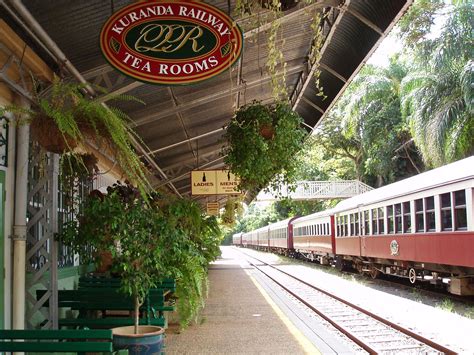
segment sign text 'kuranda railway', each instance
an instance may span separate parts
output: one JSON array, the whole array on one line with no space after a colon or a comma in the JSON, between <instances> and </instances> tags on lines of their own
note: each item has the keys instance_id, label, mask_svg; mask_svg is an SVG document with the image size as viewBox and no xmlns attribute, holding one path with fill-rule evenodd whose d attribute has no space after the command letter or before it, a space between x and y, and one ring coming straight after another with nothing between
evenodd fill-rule
<instances>
[{"instance_id":1,"label":"sign text 'kuranda railway'","mask_svg":"<svg viewBox=\"0 0 474 355\"><path fill-rule=\"evenodd\" d=\"M153 1L133 4L125 7L110 17L102 29L100 41L102 50L109 63L123 73L136 79L151 83L168 85L192 83L206 79L218 74L230 67L240 56L242 49L242 34L238 26L225 14L213 6L197 1Z\"/></svg>"}]
</instances>

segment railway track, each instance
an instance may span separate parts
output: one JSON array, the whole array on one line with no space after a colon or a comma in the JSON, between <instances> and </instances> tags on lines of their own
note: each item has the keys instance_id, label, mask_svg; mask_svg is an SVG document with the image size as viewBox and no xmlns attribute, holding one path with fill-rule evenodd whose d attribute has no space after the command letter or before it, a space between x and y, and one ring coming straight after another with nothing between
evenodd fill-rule
<instances>
[{"instance_id":1,"label":"railway track","mask_svg":"<svg viewBox=\"0 0 474 355\"><path fill-rule=\"evenodd\" d=\"M400 353L409 354L455 354L457 353L435 342L368 311L341 298L304 281L299 278L244 252L240 251L247 257L257 261L255 262L248 261L254 268L262 273L307 307L332 325L360 347L371 354L396 354Z\"/></svg>"}]
</instances>

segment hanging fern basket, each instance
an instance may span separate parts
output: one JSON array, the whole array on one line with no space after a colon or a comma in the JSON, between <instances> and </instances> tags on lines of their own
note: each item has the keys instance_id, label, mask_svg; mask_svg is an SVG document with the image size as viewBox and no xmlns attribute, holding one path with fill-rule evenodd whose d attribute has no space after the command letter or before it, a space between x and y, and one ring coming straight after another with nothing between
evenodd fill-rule
<instances>
[{"instance_id":1,"label":"hanging fern basket","mask_svg":"<svg viewBox=\"0 0 474 355\"><path fill-rule=\"evenodd\" d=\"M66 152L71 151L77 146L77 141L66 133L61 132L56 123L50 116L39 114L34 117L31 123L30 130L31 136L33 140L38 142L39 145L47 151L58 154L62 154Z\"/></svg>"}]
</instances>

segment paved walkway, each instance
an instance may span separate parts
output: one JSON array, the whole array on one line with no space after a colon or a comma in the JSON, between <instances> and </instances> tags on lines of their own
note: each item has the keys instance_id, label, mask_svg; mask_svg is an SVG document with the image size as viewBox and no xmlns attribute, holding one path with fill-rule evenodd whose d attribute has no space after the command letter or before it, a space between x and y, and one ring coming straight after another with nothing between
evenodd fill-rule
<instances>
[{"instance_id":1,"label":"paved walkway","mask_svg":"<svg viewBox=\"0 0 474 355\"><path fill-rule=\"evenodd\" d=\"M165 355L178 354L302 354L317 353L317 351L291 323L278 311L263 289L255 284L252 277L246 272L248 265L241 263L239 252L225 247L222 257L210 267L210 291L206 306L202 313L201 324L191 326L180 334L176 334L175 328L170 327L167 331Z\"/></svg>"}]
</instances>

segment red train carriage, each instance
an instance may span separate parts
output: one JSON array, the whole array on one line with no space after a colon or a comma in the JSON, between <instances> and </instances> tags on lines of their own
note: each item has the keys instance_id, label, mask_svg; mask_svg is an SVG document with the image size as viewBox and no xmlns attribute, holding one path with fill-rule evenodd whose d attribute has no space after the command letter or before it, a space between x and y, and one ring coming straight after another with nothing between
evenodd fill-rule
<instances>
[{"instance_id":1,"label":"red train carriage","mask_svg":"<svg viewBox=\"0 0 474 355\"><path fill-rule=\"evenodd\" d=\"M289 255L293 248L293 231L292 222L295 218L290 218L268 225L269 239L269 247L271 251L276 252L280 254Z\"/></svg>"},{"instance_id":2,"label":"red train carriage","mask_svg":"<svg viewBox=\"0 0 474 355\"><path fill-rule=\"evenodd\" d=\"M304 257L309 259L312 261L316 260L322 264L330 264L334 261L335 255L335 246L332 210L328 210L295 219L292 223L293 231L293 246L294 250Z\"/></svg>"},{"instance_id":3,"label":"red train carriage","mask_svg":"<svg viewBox=\"0 0 474 355\"><path fill-rule=\"evenodd\" d=\"M242 235L242 243L263 249L288 250L285 254L297 253L312 260L316 260L323 264L334 264L341 269L348 265L375 278L381 273L407 277L413 283L419 280L428 280L433 283L441 283L449 278L449 289L452 293L464 295L474 295L474 290L474 156L340 202L335 208L292 220L285 220ZM288 227L286 233L283 230L285 223Z\"/></svg>"},{"instance_id":4,"label":"red train carriage","mask_svg":"<svg viewBox=\"0 0 474 355\"><path fill-rule=\"evenodd\" d=\"M232 240L232 244L235 246L241 246L242 244L242 237L243 233L237 233L233 235Z\"/></svg>"},{"instance_id":5,"label":"red train carriage","mask_svg":"<svg viewBox=\"0 0 474 355\"><path fill-rule=\"evenodd\" d=\"M334 208L336 238L336 253L342 256L345 263L349 263L360 271L370 273L374 278L380 273L392 274L409 278L412 283L418 280L429 280L434 283L441 283L443 277L451 277L450 292L458 294L474 294L474 228L473 223L474 165L474 156L451 164L343 201Z\"/></svg>"}]
</instances>

